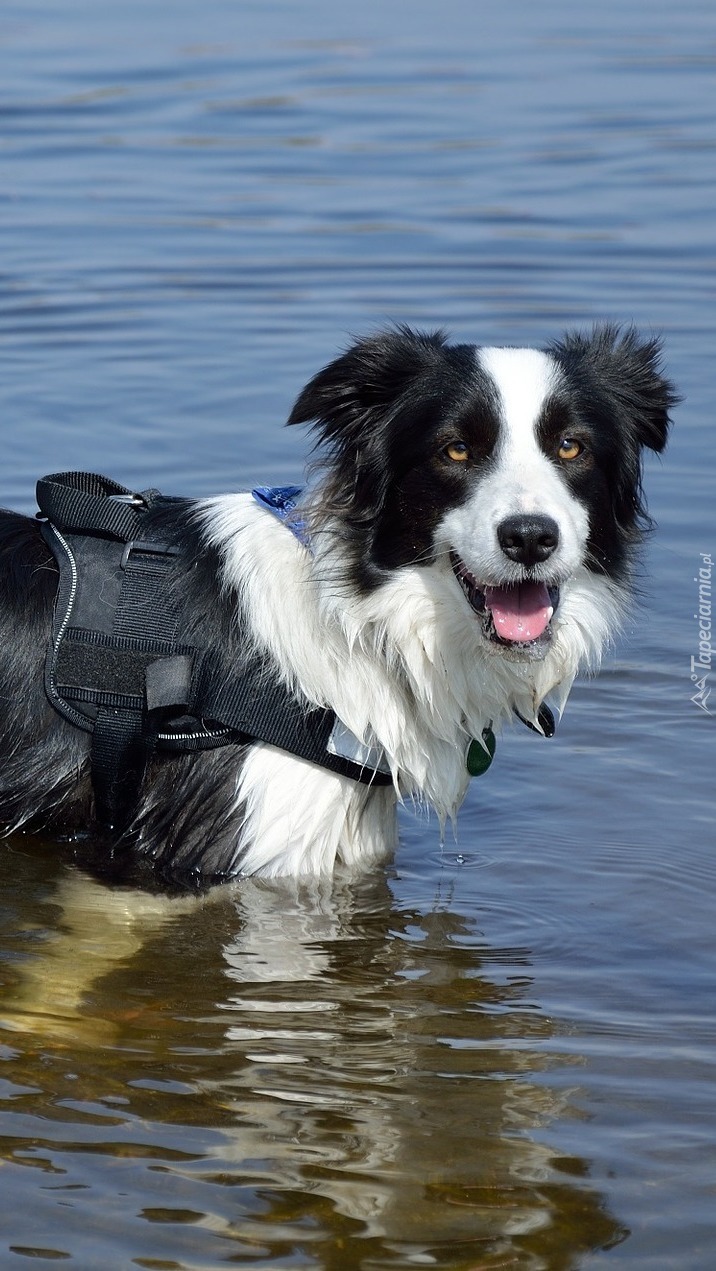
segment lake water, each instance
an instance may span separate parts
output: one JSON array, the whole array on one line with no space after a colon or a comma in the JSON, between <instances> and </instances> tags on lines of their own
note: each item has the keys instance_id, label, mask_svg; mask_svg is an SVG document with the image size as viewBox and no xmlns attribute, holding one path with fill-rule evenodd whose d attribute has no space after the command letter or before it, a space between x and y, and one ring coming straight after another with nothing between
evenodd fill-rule
<instances>
[{"instance_id":1,"label":"lake water","mask_svg":"<svg viewBox=\"0 0 716 1271\"><path fill-rule=\"evenodd\" d=\"M79 466L108 473L128 485L192 494L300 479L307 441L280 427L299 388L350 336L391 320L449 329L457 338L485 343L544 343L568 327L608 318L663 332L667 367L684 395L669 453L646 467L650 507L657 523L628 630L597 681L577 685L556 739L543 743L522 730L504 738L489 776L473 782L455 841L440 847L436 823L405 815L395 868L354 888L246 885L194 903L114 891L84 876L68 848L18 837L2 845L0 1267L61 1260L80 1268L464 1268L709 1270L716 1265L716 719L692 701L699 569L716 550L714 388L716 332L716 26L712 0L684 0L676 9L628 0L581 6L562 0L483 6L463 0L371 0L345 7L323 0L5 2L0 15L0 393L4 450L2 502L29 512L38 475Z\"/></svg>"}]
</instances>

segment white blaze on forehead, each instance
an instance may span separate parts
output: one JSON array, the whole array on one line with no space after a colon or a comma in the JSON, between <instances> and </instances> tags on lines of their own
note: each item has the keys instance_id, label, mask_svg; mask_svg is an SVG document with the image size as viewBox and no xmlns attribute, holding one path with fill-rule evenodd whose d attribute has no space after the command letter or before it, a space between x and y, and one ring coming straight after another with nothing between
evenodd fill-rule
<instances>
[{"instance_id":1,"label":"white blaze on forehead","mask_svg":"<svg viewBox=\"0 0 716 1271\"><path fill-rule=\"evenodd\" d=\"M537 350L512 348L487 348L476 351L479 365L492 381L499 420L499 433L493 461L475 483L473 493L466 503L446 514L441 531L445 541L480 582L499 585L514 580L520 567L501 550L499 527L505 519L523 514L545 515L556 522L559 532L559 545L539 573L541 577L566 579L583 561L588 529L587 510L569 488L558 464L541 449L536 428L546 404L562 382L560 368L550 356Z\"/></svg>"},{"instance_id":2,"label":"white blaze on forehead","mask_svg":"<svg viewBox=\"0 0 716 1271\"><path fill-rule=\"evenodd\" d=\"M477 353L482 367L492 378L500 395L503 420L507 430L503 441L508 445L526 446L535 444L534 426L546 399L551 395L558 383L559 371L553 360L546 354L538 350L517 348L483 348Z\"/></svg>"},{"instance_id":3,"label":"white blaze on forehead","mask_svg":"<svg viewBox=\"0 0 716 1271\"><path fill-rule=\"evenodd\" d=\"M546 404L559 384L559 369L551 358L537 349L489 348L481 351L482 366L490 376L498 394L500 418L500 434L496 451L497 466L493 474L500 492L495 511L507 515L518 513L543 513L553 516L561 522L565 495L564 486L553 465L540 447L535 428Z\"/></svg>"}]
</instances>

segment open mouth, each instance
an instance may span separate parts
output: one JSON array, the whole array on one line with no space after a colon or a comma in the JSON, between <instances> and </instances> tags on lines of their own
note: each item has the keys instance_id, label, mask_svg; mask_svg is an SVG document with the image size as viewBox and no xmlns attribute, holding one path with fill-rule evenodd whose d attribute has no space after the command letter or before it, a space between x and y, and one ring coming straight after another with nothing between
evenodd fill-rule
<instances>
[{"instance_id":1,"label":"open mouth","mask_svg":"<svg viewBox=\"0 0 716 1271\"><path fill-rule=\"evenodd\" d=\"M471 608L481 619L486 637L496 643L520 651L537 654L546 648L552 636L551 621L559 603L559 587L540 581L526 580L514 584L494 585L480 584L457 554L452 550L450 556L453 572Z\"/></svg>"}]
</instances>

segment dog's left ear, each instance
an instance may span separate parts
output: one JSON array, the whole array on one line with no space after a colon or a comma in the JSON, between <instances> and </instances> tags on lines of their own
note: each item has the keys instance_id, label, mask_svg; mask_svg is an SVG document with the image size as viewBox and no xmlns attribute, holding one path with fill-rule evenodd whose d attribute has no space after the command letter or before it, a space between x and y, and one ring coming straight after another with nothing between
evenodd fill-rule
<instances>
[{"instance_id":1,"label":"dog's left ear","mask_svg":"<svg viewBox=\"0 0 716 1271\"><path fill-rule=\"evenodd\" d=\"M661 343L658 338L642 339L633 327L623 331L615 326L607 325L595 328L591 335L568 335L549 350L589 395L590 388L599 396L606 395L613 408L629 427L638 444L660 453L664 448L670 424L669 410L681 400L672 383L661 372Z\"/></svg>"}]
</instances>

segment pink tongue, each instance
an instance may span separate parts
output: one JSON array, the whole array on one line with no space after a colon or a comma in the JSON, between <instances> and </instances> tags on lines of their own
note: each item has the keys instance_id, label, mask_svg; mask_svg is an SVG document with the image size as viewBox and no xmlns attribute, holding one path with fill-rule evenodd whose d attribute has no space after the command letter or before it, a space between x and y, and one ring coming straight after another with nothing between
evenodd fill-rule
<instances>
[{"instance_id":1,"label":"pink tongue","mask_svg":"<svg viewBox=\"0 0 716 1271\"><path fill-rule=\"evenodd\" d=\"M538 638L544 631L550 619L552 608L547 588L543 582L526 582L512 586L490 587L485 588L485 602L492 615L497 634L503 639L514 642L529 642Z\"/></svg>"}]
</instances>

